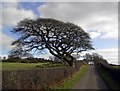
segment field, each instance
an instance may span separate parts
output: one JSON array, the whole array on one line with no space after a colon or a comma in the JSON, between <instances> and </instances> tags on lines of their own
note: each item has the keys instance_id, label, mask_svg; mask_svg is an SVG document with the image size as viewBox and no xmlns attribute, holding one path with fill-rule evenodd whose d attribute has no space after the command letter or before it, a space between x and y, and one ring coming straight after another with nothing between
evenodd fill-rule
<instances>
[{"instance_id":1,"label":"field","mask_svg":"<svg viewBox=\"0 0 120 91\"><path fill-rule=\"evenodd\" d=\"M120 69L120 65L118 66L112 66L113 68Z\"/></svg>"},{"instance_id":2,"label":"field","mask_svg":"<svg viewBox=\"0 0 120 91\"><path fill-rule=\"evenodd\" d=\"M52 66L51 67L55 66L53 67L58 66L62 66L59 64L60 65L56 64L51 64L47 62L45 63L12 63L8 62L5 62L1 63L0 62L0 66L2 64L2 67L0 67L1 68L3 69L1 70L14 70L27 69L31 69L29 68L33 69L37 67L41 67L50 66L48 67Z\"/></svg>"}]
</instances>

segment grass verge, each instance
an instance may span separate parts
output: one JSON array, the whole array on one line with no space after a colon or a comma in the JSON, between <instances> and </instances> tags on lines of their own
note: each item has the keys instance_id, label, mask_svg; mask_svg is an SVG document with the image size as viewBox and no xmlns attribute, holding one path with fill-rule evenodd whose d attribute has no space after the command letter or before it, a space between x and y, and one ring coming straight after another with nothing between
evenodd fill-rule
<instances>
[{"instance_id":1,"label":"grass verge","mask_svg":"<svg viewBox=\"0 0 120 91\"><path fill-rule=\"evenodd\" d=\"M100 75L106 84L107 86L110 90L111 91L120 91L120 88L112 78L108 72L103 69L99 67L98 66L98 71Z\"/></svg>"},{"instance_id":2,"label":"grass verge","mask_svg":"<svg viewBox=\"0 0 120 91\"><path fill-rule=\"evenodd\" d=\"M89 65L83 65L78 72L71 76L62 81L62 82L58 84L52 89L55 89L51 91L57 91L55 90L60 91L67 91L68 89L72 89L72 88L80 79L80 78L84 76L87 70L88 66Z\"/></svg>"}]
</instances>

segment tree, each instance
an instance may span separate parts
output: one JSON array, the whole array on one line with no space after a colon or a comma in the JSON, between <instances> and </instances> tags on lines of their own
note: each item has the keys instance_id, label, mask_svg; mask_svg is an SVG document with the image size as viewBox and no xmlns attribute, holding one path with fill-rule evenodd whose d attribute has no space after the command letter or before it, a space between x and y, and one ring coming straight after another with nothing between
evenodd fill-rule
<instances>
[{"instance_id":1,"label":"tree","mask_svg":"<svg viewBox=\"0 0 120 91\"><path fill-rule=\"evenodd\" d=\"M82 57L87 61L93 61L93 58L91 54L87 53Z\"/></svg>"},{"instance_id":2,"label":"tree","mask_svg":"<svg viewBox=\"0 0 120 91\"><path fill-rule=\"evenodd\" d=\"M17 49L20 47L16 47L18 48L13 48L15 49L11 50L9 56L8 54L8 58L34 58L34 57L31 53L23 51L20 50L22 49Z\"/></svg>"},{"instance_id":3,"label":"tree","mask_svg":"<svg viewBox=\"0 0 120 91\"><path fill-rule=\"evenodd\" d=\"M79 54L72 54L72 56L76 59L80 58L82 56Z\"/></svg>"},{"instance_id":4,"label":"tree","mask_svg":"<svg viewBox=\"0 0 120 91\"><path fill-rule=\"evenodd\" d=\"M15 42L18 42L16 41L18 40L14 41L12 45L13 45L16 45L13 49L10 51L8 57L11 58L20 58L26 55L27 52L25 52L23 47L22 44L18 43L20 44L17 44L17 45L16 44ZM14 43L15 43L15 44L14 44Z\"/></svg>"},{"instance_id":5,"label":"tree","mask_svg":"<svg viewBox=\"0 0 120 91\"><path fill-rule=\"evenodd\" d=\"M107 60L103 58L100 54L96 53L94 53L93 52L92 57L95 64L101 63L104 64L108 64Z\"/></svg>"},{"instance_id":6,"label":"tree","mask_svg":"<svg viewBox=\"0 0 120 91\"><path fill-rule=\"evenodd\" d=\"M49 60L54 61L54 56L49 56Z\"/></svg>"},{"instance_id":7,"label":"tree","mask_svg":"<svg viewBox=\"0 0 120 91\"><path fill-rule=\"evenodd\" d=\"M0 60L1 62L2 58L0 55Z\"/></svg>"},{"instance_id":8,"label":"tree","mask_svg":"<svg viewBox=\"0 0 120 91\"><path fill-rule=\"evenodd\" d=\"M60 62L61 61L58 57L54 56L54 62Z\"/></svg>"},{"instance_id":9,"label":"tree","mask_svg":"<svg viewBox=\"0 0 120 91\"><path fill-rule=\"evenodd\" d=\"M27 53L22 57L27 58L34 58L34 57L31 53Z\"/></svg>"},{"instance_id":10,"label":"tree","mask_svg":"<svg viewBox=\"0 0 120 91\"><path fill-rule=\"evenodd\" d=\"M72 53L78 52L77 53L88 50L93 49L91 42L91 38L90 38L88 33L87 33L80 27L72 23L67 22L67 23L57 20L49 18L39 18L35 20L29 19L25 19L19 22L15 28L13 28L12 32L15 33L17 33L21 35L22 36L11 44L16 46L16 47L13 51L13 53L20 55L22 55L26 52L33 51L31 50L36 50L36 52L41 52L47 50L45 49L49 50L50 53L56 57L65 61L71 66L73 65L73 61L74 57L73 58Z\"/></svg>"}]
</instances>

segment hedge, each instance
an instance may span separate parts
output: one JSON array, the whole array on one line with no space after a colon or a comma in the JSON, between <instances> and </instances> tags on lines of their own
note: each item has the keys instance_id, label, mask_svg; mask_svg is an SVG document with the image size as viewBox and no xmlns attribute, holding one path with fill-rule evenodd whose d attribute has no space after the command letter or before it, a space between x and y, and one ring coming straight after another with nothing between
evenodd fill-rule
<instances>
[{"instance_id":1,"label":"hedge","mask_svg":"<svg viewBox=\"0 0 120 91\"><path fill-rule=\"evenodd\" d=\"M107 66L103 64L100 64L100 67L108 72L114 81L120 86L120 69L115 68L111 66Z\"/></svg>"},{"instance_id":2,"label":"hedge","mask_svg":"<svg viewBox=\"0 0 120 91\"><path fill-rule=\"evenodd\" d=\"M49 87L49 85L59 82L68 77L71 75L72 75L77 71L78 71L83 63L84 62L76 62L75 65L77 66L73 67L64 67L48 68L38 68L34 69L20 70L14 70L10 71L6 70L2 71L2 88L3 90L8 89L42 89L48 87Z\"/></svg>"}]
</instances>

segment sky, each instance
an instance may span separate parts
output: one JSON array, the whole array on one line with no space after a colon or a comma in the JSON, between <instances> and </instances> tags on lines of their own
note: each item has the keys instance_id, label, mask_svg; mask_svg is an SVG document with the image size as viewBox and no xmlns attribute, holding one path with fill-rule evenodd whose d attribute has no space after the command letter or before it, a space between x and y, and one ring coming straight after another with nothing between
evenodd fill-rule
<instances>
[{"instance_id":1,"label":"sky","mask_svg":"<svg viewBox=\"0 0 120 91\"><path fill-rule=\"evenodd\" d=\"M1 27L0 34L2 36L0 39L3 42L0 42L0 51L2 51L1 56L6 56L12 48L11 44L12 42L13 41L18 38L18 35L13 34L10 32L12 29L19 21L24 19L25 18L29 18L33 19L40 18L53 18L66 22L71 22L78 25L84 29L88 34L89 32L91 39L92 37L92 41L93 47L97 50L91 51L89 51L90 53L95 52L99 53L101 55L106 59L107 59L109 63L118 64L118 3L116 2L15 2L18 0L13 0L13 2L2 2L1 10L0 20L2 21L0 24L0 29ZM43 55L40 55L38 56L47 58L50 56L47 54ZM84 52L80 54L82 55L87 52Z\"/></svg>"}]
</instances>

